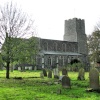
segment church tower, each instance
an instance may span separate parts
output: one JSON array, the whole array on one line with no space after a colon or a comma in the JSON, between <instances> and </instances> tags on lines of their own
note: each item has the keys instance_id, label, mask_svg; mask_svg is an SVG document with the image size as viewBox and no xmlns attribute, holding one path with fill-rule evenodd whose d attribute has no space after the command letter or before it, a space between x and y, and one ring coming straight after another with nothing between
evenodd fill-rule
<instances>
[{"instance_id":1,"label":"church tower","mask_svg":"<svg viewBox=\"0 0 100 100\"><path fill-rule=\"evenodd\" d=\"M87 53L88 49L87 51L87 38L85 32L85 23L83 19L72 18L74 19L65 20L65 24L64 35L63 40L65 41L74 42L78 42L78 53L80 53L84 55L87 55L88 51Z\"/></svg>"}]
</instances>

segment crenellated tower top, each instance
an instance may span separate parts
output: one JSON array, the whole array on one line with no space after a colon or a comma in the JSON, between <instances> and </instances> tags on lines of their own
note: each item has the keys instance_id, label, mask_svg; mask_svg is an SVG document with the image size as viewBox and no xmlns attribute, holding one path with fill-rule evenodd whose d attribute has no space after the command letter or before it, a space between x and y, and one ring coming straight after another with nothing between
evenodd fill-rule
<instances>
[{"instance_id":1,"label":"crenellated tower top","mask_svg":"<svg viewBox=\"0 0 100 100\"><path fill-rule=\"evenodd\" d=\"M78 42L78 52L80 53L87 54L87 46L86 48L87 43L86 42L87 40L85 32L85 21L83 19L73 18L74 19L65 20L65 24L64 35L63 40L66 41L74 42ZM83 49L84 48L86 49Z\"/></svg>"}]
</instances>

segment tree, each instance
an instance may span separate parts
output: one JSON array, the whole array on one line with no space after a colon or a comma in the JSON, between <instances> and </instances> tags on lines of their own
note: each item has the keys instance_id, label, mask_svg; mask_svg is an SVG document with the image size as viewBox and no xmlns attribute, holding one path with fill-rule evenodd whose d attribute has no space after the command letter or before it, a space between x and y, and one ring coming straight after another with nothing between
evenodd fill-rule
<instances>
[{"instance_id":1,"label":"tree","mask_svg":"<svg viewBox=\"0 0 100 100\"><path fill-rule=\"evenodd\" d=\"M13 49L12 49L15 44L14 43L12 38L22 38L31 37L33 34L34 33L33 24L34 21L32 20L24 13L19 9L18 9L16 5L15 5L11 2L12 3L7 3L5 6L1 7L0 8L0 40L1 46L4 42L5 44L5 45L3 49L1 50L3 51L5 55L4 57L6 64L6 78L9 79L9 68L12 58L12 57L14 53L13 54Z\"/></svg>"},{"instance_id":2,"label":"tree","mask_svg":"<svg viewBox=\"0 0 100 100\"><path fill-rule=\"evenodd\" d=\"M9 54L11 55L10 62L10 67L12 72L13 70L13 65L17 65L15 64L19 65L23 65L28 64L35 65L36 61L36 59L35 59L39 49L38 46L39 48L39 43L38 45L39 42L37 37L32 37L28 39L16 38L12 38L11 41L12 39L12 44L13 46L11 51L13 51ZM5 53L7 52L3 51L3 50L7 49L4 47L6 47L6 43L4 43L2 47L2 51L3 61L7 62L6 61L5 57L6 59L6 54Z\"/></svg>"},{"instance_id":3,"label":"tree","mask_svg":"<svg viewBox=\"0 0 100 100\"><path fill-rule=\"evenodd\" d=\"M24 63L35 64L35 62L36 54L37 54L39 49L38 46L38 38L34 37L32 37L28 39L18 39L19 42L18 45L17 45L14 47L12 48L18 51L15 53L14 52L14 57L13 58L17 61L19 62L17 63L23 64Z\"/></svg>"},{"instance_id":4,"label":"tree","mask_svg":"<svg viewBox=\"0 0 100 100\"><path fill-rule=\"evenodd\" d=\"M90 36L89 34L87 41L88 39L88 43L89 55L90 61L95 62L93 63L98 62L99 59L100 61L100 30L96 29L98 30L95 30Z\"/></svg>"},{"instance_id":5,"label":"tree","mask_svg":"<svg viewBox=\"0 0 100 100\"><path fill-rule=\"evenodd\" d=\"M3 67L3 62L2 57L0 52L0 69L4 68Z\"/></svg>"}]
</instances>

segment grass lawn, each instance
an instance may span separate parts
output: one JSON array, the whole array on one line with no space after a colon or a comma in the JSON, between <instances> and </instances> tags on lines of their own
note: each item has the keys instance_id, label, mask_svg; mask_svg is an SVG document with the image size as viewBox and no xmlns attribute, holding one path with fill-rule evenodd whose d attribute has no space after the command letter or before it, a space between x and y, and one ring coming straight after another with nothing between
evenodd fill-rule
<instances>
[{"instance_id":1,"label":"grass lawn","mask_svg":"<svg viewBox=\"0 0 100 100\"><path fill-rule=\"evenodd\" d=\"M68 75L70 77L71 81L71 89L66 89L62 88L61 84L56 84L57 79L56 81L54 78L50 79L46 77L43 79L39 78L40 74L40 71L32 71L20 72L18 71L10 72L10 79L6 79L5 76L5 71L0 71L0 100L100 100L100 93L92 92L86 92L86 90L89 86L88 73L85 74L85 80L83 81L78 81L77 79L78 73L76 72L69 72ZM61 90L61 94L57 94L57 92L60 88ZM14 77L22 77L22 79L14 79ZM38 78L33 78L36 77Z\"/></svg>"}]
</instances>

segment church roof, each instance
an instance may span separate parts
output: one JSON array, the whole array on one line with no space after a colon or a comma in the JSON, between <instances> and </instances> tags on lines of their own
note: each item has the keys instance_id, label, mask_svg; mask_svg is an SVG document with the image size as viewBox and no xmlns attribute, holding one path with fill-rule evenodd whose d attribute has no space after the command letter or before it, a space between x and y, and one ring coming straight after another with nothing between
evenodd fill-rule
<instances>
[{"instance_id":1,"label":"church roof","mask_svg":"<svg viewBox=\"0 0 100 100\"><path fill-rule=\"evenodd\" d=\"M75 55L82 55L79 53L71 52L67 52L55 51L43 51L45 50L41 51L41 54L44 55L70 55L75 56L73 55L77 56Z\"/></svg>"}]
</instances>

